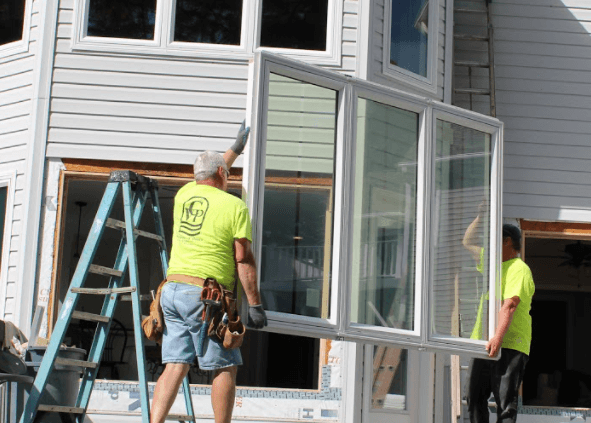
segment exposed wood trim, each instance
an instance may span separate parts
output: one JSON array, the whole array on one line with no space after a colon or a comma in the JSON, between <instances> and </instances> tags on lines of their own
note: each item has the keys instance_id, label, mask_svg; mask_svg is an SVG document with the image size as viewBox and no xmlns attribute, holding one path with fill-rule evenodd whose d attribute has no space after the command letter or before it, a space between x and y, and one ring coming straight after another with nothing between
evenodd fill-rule
<instances>
[{"instance_id":1,"label":"exposed wood trim","mask_svg":"<svg viewBox=\"0 0 591 423\"><path fill-rule=\"evenodd\" d=\"M591 223L557 222L546 222L532 221L521 219L520 224L522 231L526 231L531 234L532 233L541 235L545 233L549 235L550 233L555 234L560 234L569 236L578 235L586 235L591 237Z\"/></svg>"},{"instance_id":2,"label":"exposed wood trim","mask_svg":"<svg viewBox=\"0 0 591 423\"><path fill-rule=\"evenodd\" d=\"M51 284L48 302L47 313L47 338L48 340L53 330L54 324L57 318L57 309L56 305L59 297L59 283L56 281L61 280L62 269L61 264L62 253L63 249L60 246L64 238L66 209L66 202L68 186L66 182L65 171L61 170L58 189L56 226L54 234L54 258Z\"/></svg>"}]
</instances>

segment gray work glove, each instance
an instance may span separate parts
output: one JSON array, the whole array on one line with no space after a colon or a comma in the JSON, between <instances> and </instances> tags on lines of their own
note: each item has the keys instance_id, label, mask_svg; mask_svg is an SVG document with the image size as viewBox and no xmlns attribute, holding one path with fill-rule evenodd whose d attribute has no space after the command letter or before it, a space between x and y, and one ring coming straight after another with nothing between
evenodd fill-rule
<instances>
[{"instance_id":1,"label":"gray work glove","mask_svg":"<svg viewBox=\"0 0 591 423\"><path fill-rule=\"evenodd\" d=\"M240 155L243 151L247 142L250 130L250 127L245 127L245 119L242 123L237 135L235 143L229 148L237 155Z\"/></svg>"},{"instance_id":2,"label":"gray work glove","mask_svg":"<svg viewBox=\"0 0 591 423\"><path fill-rule=\"evenodd\" d=\"M248 315L247 326L256 329L260 329L267 325L267 319L265 311L263 308L262 304L257 305L249 305Z\"/></svg>"}]
</instances>

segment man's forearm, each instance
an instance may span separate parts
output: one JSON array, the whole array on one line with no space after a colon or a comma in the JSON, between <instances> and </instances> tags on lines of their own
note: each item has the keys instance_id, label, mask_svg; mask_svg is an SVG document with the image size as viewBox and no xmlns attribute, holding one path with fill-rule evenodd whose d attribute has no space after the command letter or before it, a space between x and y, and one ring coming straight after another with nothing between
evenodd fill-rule
<instances>
[{"instance_id":1,"label":"man's forearm","mask_svg":"<svg viewBox=\"0 0 591 423\"><path fill-rule=\"evenodd\" d=\"M248 300L249 305L256 305L261 304L261 299L257 284L257 279L256 266L254 261L254 257L251 258L242 262L238 262L237 265L238 275Z\"/></svg>"},{"instance_id":2,"label":"man's forearm","mask_svg":"<svg viewBox=\"0 0 591 423\"><path fill-rule=\"evenodd\" d=\"M237 158L239 156L232 149L228 149L224 154L223 157L226 164L228 168L228 170L230 169Z\"/></svg>"},{"instance_id":3,"label":"man's forearm","mask_svg":"<svg viewBox=\"0 0 591 423\"><path fill-rule=\"evenodd\" d=\"M499 323L496 331L495 336L500 338L502 340L511 324L513 317L514 309L509 306L503 305L499 312Z\"/></svg>"}]
</instances>

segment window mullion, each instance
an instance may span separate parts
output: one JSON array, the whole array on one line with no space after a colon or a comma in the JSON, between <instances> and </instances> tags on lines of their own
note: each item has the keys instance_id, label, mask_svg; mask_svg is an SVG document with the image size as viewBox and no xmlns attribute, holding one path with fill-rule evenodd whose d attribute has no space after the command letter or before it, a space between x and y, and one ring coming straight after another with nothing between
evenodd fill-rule
<instances>
[{"instance_id":1,"label":"window mullion","mask_svg":"<svg viewBox=\"0 0 591 423\"><path fill-rule=\"evenodd\" d=\"M158 0L157 11L156 32L156 36L159 37L159 42L160 48L167 48L169 44L173 41L173 36L175 9L176 0Z\"/></svg>"}]
</instances>

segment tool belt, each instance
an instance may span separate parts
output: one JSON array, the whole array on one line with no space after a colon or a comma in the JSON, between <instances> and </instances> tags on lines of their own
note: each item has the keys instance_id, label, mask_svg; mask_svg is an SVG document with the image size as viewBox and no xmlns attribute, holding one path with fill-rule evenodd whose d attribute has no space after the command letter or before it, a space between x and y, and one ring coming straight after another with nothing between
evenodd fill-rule
<instances>
[{"instance_id":1,"label":"tool belt","mask_svg":"<svg viewBox=\"0 0 591 423\"><path fill-rule=\"evenodd\" d=\"M224 289L214 278L207 278L203 283L203 288L201 294L201 300L205 306L202 315L202 320L204 323L203 331L207 327L207 335L222 342L223 346L227 349L232 349L241 347L246 329L237 313L235 292Z\"/></svg>"},{"instance_id":2,"label":"tool belt","mask_svg":"<svg viewBox=\"0 0 591 423\"><path fill-rule=\"evenodd\" d=\"M153 300L150 305L150 314L142 320L142 328L146 336L149 340L154 341L158 344L162 345L162 340L165 323L162 309L160 304L161 292L164 285L167 281L165 278L160 284L155 295L153 296Z\"/></svg>"}]
</instances>

